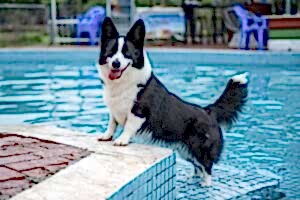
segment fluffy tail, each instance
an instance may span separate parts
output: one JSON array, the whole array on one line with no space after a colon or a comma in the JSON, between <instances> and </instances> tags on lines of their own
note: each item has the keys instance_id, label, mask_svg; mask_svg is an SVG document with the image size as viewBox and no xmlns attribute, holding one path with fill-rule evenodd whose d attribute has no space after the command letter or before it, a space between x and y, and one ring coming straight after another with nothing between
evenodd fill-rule
<instances>
[{"instance_id":1,"label":"fluffy tail","mask_svg":"<svg viewBox=\"0 0 300 200\"><path fill-rule=\"evenodd\" d=\"M209 105L204 109L209 113L213 113L215 116L219 124L225 124L230 126L231 124L237 120L238 114L242 109L247 99L248 90L247 88L248 82L247 77L248 73L244 73L244 74L237 75L232 77L229 81L224 92L214 104Z\"/></svg>"}]
</instances>

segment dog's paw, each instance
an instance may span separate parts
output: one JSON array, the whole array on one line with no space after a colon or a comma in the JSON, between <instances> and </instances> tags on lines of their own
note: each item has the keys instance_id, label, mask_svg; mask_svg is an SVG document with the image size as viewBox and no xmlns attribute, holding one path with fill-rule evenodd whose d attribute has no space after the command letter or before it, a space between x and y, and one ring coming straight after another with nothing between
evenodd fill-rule
<instances>
[{"instance_id":1,"label":"dog's paw","mask_svg":"<svg viewBox=\"0 0 300 200\"><path fill-rule=\"evenodd\" d=\"M199 177L204 178L203 172L201 171L202 170L197 167L195 167L194 170L193 177Z\"/></svg>"},{"instance_id":2,"label":"dog's paw","mask_svg":"<svg viewBox=\"0 0 300 200\"><path fill-rule=\"evenodd\" d=\"M117 138L113 143L114 146L127 146L129 144L129 140L125 139L121 137Z\"/></svg>"},{"instance_id":3,"label":"dog's paw","mask_svg":"<svg viewBox=\"0 0 300 200\"><path fill-rule=\"evenodd\" d=\"M205 177L203 181L200 183L202 187L210 187L212 185L212 181L211 176L206 176L208 177Z\"/></svg>"},{"instance_id":4,"label":"dog's paw","mask_svg":"<svg viewBox=\"0 0 300 200\"><path fill-rule=\"evenodd\" d=\"M212 184L205 181L203 181L200 183L202 187L210 187Z\"/></svg>"},{"instance_id":5,"label":"dog's paw","mask_svg":"<svg viewBox=\"0 0 300 200\"><path fill-rule=\"evenodd\" d=\"M101 134L98 138L98 141L111 141L112 139L112 135L107 133L103 133L105 134Z\"/></svg>"}]
</instances>

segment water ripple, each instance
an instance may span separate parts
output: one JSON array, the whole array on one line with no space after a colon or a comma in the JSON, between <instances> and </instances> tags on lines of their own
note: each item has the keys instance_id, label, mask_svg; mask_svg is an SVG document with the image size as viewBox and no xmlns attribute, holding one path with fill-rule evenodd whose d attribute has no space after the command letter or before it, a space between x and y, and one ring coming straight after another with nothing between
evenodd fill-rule
<instances>
[{"instance_id":1,"label":"water ripple","mask_svg":"<svg viewBox=\"0 0 300 200\"><path fill-rule=\"evenodd\" d=\"M225 142L224 150L220 161L232 165L248 167L257 167L277 172L284 177L280 188L287 192L287 197L292 199L300 196L300 188L296 189L297 184L295 180L300 180L300 169L299 165L300 155L300 106L299 102L300 94L300 74L298 66L237 66L214 66L185 64L184 62L176 64L168 64L168 57L164 62L154 61L154 71L165 85L172 91L188 101L204 106L216 100L224 89L229 78L238 73L249 72L250 76L249 95L247 106L241 115L240 120L233 128L224 132ZM0 62L0 124L39 123L53 124L63 127L95 133L104 131L108 120L108 110L104 104L102 96L102 86L93 62L89 64L82 62L77 58L78 64L72 63L58 66L56 59L48 63L44 61L35 63L31 61L18 63Z\"/></svg>"}]
</instances>

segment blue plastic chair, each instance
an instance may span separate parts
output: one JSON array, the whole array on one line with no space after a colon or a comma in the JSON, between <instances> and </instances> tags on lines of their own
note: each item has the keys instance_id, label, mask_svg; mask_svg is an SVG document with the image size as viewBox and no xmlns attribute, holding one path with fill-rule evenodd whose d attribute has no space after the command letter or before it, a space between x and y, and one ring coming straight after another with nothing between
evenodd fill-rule
<instances>
[{"instance_id":1,"label":"blue plastic chair","mask_svg":"<svg viewBox=\"0 0 300 200\"><path fill-rule=\"evenodd\" d=\"M99 6L95 6L95 7L90 8L85 14L77 16L77 18L79 21L78 25L77 23L77 28L76 35L77 39L81 37L84 32L89 34L89 40L91 45L96 45L98 41L98 36L100 33L101 25L105 17L105 10L103 7Z\"/></svg>"},{"instance_id":2,"label":"blue plastic chair","mask_svg":"<svg viewBox=\"0 0 300 200\"><path fill-rule=\"evenodd\" d=\"M245 46L245 49L249 49L249 47L250 35L253 33L257 41L258 45L258 49L262 50L263 49L267 48L268 36L268 23L269 25L268 19L262 16L256 15L248 11L243 5L237 4L233 6L233 10L237 16L239 20L240 24L240 43L239 45L241 49Z\"/></svg>"}]
</instances>

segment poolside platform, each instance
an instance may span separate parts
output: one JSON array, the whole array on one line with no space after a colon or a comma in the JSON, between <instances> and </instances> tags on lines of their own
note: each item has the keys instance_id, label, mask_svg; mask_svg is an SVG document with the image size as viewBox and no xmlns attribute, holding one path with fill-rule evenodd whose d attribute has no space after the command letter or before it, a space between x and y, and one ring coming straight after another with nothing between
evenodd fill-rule
<instances>
[{"instance_id":1,"label":"poolside platform","mask_svg":"<svg viewBox=\"0 0 300 200\"><path fill-rule=\"evenodd\" d=\"M201 177L190 177L189 173L193 170L191 165L180 159L176 159L176 154L169 149L139 144L131 144L126 147L114 147L111 142L97 142L97 135L87 134L50 126L12 126L0 126L0 200L9 199L15 200L62 199L162 199L264 199L276 199L276 189L281 178L267 171L254 168L242 169L220 163L213 168L213 187L199 187Z\"/></svg>"},{"instance_id":2,"label":"poolside platform","mask_svg":"<svg viewBox=\"0 0 300 200\"><path fill-rule=\"evenodd\" d=\"M84 134L64 129L48 126L0 126L1 137L0 140L1 148L8 148L9 145L15 145L15 150L1 151L2 156L20 155L35 156L30 158L26 161L19 163L16 158L5 162L3 167L6 171L0 169L0 199L7 199L13 196L12 200L20 200L59 199L69 200L78 199L141 199L150 197L171 199L175 199L175 155L171 150L143 145L139 145L133 144L127 147L114 147L111 142L98 142L95 135ZM38 173L46 169L52 169L52 166L58 166L64 161L64 169L52 174ZM30 182L32 177L37 174L43 176L44 181L38 182ZM10 182L21 179L20 185L12 185ZM44 148L44 143L48 144L48 152ZM75 162L69 162L74 156L77 158ZM0 163L7 157L0 156ZM30 172L30 167L39 172ZM18 191L9 193L9 190L16 190ZM32 149L28 146L38 147Z\"/></svg>"}]
</instances>

